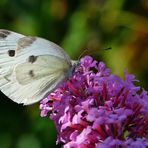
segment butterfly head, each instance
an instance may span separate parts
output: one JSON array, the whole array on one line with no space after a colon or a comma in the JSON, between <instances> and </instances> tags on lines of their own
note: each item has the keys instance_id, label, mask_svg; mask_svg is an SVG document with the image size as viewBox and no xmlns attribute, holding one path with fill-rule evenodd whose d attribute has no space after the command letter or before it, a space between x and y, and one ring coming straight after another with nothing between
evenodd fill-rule
<instances>
[{"instance_id":1,"label":"butterfly head","mask_svg":"<svg viewBox=\"0 0 148 148\"><path fill-rule=\"evenodd\" d=\"M67 79L68 79L72 76L75 71L75 70L80 64L79 60L77 61L72 60L71 62L71 66L68 72L67 73Z\"/></svg>"}]
</instances>

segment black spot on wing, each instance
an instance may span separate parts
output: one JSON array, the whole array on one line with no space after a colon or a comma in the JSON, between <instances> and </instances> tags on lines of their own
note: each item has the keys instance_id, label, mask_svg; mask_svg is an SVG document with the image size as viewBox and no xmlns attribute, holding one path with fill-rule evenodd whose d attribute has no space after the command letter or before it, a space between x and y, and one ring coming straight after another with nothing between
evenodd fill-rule
<instances>
[{"instance_id":1,"label":"black spot on wing","mask_svg":"<svg viewBox=\"0 0 148 148\"><path fill-rule=\"evenodd\" d=\"M8 50L8 55L11 57L15 56L15 50Z\"/></svg>"},{"instance_id":2,"label":"black spot on wing","mask_svg":"<svg viewBox=\"0 0 148 148\"><path fill-rule=\"evenodd\" d=\"M0 30L0 39L3 39L7 37L11 32L7 30Z\"/></svg>"},{"instance_id":3,"label":"black spot on wing","mask_svg":"<svg viewBox=\"0 0 148 148\"><path fill-rule=\"evenodd\" d=\"M38 56L31 55L30 57L29 55L28 62L33 63L36 61Z\"/></svg>"},{"instance_id":4,"label":"black spot on wing","mask_svg":"<svg viewBox=\"0 0 148 148\"><path fill-rule=\"evenodd\" d=\"M29 71L29 76L32 77L36 76L34 75L34 71L32 70Z\"/></svg>"}]
</instances>

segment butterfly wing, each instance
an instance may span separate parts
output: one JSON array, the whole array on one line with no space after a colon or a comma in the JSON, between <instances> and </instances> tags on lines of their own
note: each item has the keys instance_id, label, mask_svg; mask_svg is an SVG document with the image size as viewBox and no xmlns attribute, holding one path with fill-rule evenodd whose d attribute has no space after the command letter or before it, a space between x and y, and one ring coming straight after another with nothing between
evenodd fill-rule
<instances>
[{"instance_id":1,"label":"butterfly wing","mask_svg":"<svg viewBox=\"0 0 148 148\"><path fill-rule=\"evenodd\" d=\"M26 105L34 103L42 99L46 93L51 91L56 88L56 87L61 81L65 79L67 71L71 68L71 62L69 57L60 47L53 43L44 39L35 37L24 36L10 31L4 30L0 30L0 87L1 91L14 101L18 103L22 103ZM7 35L6 32L10 32Z\"/></svg>"}]
</instances>

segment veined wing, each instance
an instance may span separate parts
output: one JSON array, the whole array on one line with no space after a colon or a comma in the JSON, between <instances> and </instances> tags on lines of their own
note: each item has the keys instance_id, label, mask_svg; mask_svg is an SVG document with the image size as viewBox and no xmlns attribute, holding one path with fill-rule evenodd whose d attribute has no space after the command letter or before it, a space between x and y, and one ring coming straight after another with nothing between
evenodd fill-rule
<instances>
[{"instance_id":1,"label":"veined wing","mask_svg":"<svg viewBox=\"0 0 148 148\"><path fill-rule=\"evenodd\" d=\"M64 50L57 45L51 42L41 38L35 37L27 37L10 31L4 30L0 30L0 90L14 101L18 103L30 104L34 103L38 101L49 91L51 91L64 79L67 72L71 66L71 62L69 57L64 51Z\"/></svg>"}]
</instances>

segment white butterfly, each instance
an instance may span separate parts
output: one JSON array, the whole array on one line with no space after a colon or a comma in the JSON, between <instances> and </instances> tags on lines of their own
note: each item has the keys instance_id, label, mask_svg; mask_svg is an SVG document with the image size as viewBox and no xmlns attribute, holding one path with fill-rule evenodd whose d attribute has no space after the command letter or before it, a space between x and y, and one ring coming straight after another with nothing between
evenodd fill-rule
<instances>
[{"instance_id":1,"label":"white butterfly","mask_svg":"<svg viewBox=\"0 0 148 148\"><path fill-rule=\"evenodd\" d=\"M53 91L62 81L68 77L68 76L73 70L75 66L75 62L71 61L68 55L64 51L64 50L52 42L46 40L38 37L25 36L11 31L0 29L0 90L12 100L18 103L22 103L26 105L32 104L39 101L49 92Z\"/></svg>"}]
</instances>

